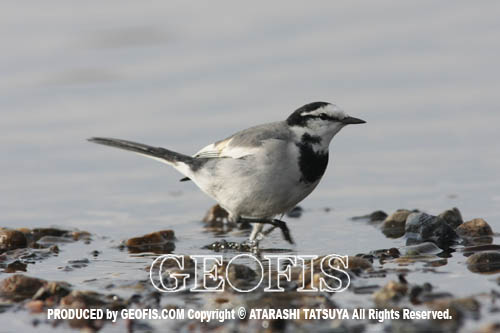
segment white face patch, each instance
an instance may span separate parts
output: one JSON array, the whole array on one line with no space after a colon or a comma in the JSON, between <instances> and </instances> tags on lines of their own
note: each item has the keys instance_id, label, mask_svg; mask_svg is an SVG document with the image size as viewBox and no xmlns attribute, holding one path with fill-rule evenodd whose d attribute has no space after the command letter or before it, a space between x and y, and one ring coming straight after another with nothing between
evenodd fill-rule
<instances>
[{"instance_id":1,"label":"white face patch","mask_svg":"<svg viewBox=\"0 0 500 333\"><path fill-rule=\"evenodd\" d=\"M329 104L327 105L319 108L309 112L304 112L299 115L304 116L320 116L321 114L325 114L330 117L339 119L340 120L341 120L348 116L337 106L333 104Z\"/></svg>"}]
</instances>

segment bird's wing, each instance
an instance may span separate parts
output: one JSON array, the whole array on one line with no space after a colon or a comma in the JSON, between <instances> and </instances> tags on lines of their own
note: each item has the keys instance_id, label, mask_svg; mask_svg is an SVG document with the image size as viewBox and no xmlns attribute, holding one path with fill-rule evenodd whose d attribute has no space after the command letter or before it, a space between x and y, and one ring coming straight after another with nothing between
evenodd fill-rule
<instances>
[{"instance_id":1,"label":"bird's wing","mask_svg":"<svg viewBox=\"0 0 500 333\"><path fill-rule=\"evenodd\" d=\"M261 147L266 140L285 140L290 137L290 133L285 123L283 122L277 122L253 127L239 132L225 139L206 146L196 153L193 157L198 158L219 158L224 157L239 158L256 153Z\"/></svg>"}]
</instances>

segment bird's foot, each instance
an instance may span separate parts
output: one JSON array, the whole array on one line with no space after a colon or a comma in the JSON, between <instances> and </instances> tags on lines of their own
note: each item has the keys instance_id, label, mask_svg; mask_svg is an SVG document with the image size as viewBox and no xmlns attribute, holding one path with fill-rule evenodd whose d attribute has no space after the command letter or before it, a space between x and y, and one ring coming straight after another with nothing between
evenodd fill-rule
<instances>
[{"instance_id":1,"label":"bird's foot","mask_svg":"<svg viewBox=\"0 0 500 333\"><path fill-rule=\"evenodd\" d=\"M283 238L291 244L294 244L291 234L285 222L277 219L267 219L245 218L240 218L238 222L241 223L257 223L261 225L264 224L270 224L273 226L266 231L259 231L251 235L250 239L253 240L259 238L259 242L261 240L277 227L282 231Z\"/></svg>"}]
</instances>

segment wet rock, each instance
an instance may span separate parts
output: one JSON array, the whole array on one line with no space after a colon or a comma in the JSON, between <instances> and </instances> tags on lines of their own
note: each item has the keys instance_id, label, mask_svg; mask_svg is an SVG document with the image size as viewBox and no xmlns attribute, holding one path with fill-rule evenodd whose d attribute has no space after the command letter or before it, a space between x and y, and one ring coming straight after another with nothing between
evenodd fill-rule
<instances>
[{"instance_id":1,"label":"wet rock","mask_svg":"<svg viewBox=\"0 0 500 333\"><path fill-rule=\"evenodd\" d=\"M67 235L68 231L56 228L34 228L30 233L33 238L33 241L37 241L43 237L47 236L56 237L62 237L66 235Z\"/></svg>"},{"instance_id":2,"label":"wet rock","mask_svg":"<svg viewBox=\"0 0 500 333\"><path fill-rule=\"evenodd\" d=\"M424 213L413 213L408 216L406 223L405 234L407 239L406 244L411 245L429 241L435 243L439 248L446 249L457 243L458 236L454 229L447 224L442 218Z\"/></svg>"},{"instance_id":3,"label":"wet rock","mask_svg":"<svg viewBox=\"0 0 500 333\"><path fill-rule=\"evenodd\" d=\"M401 251L396 248L391 248L389 249L382 249L371 251L369 255L367 256L371 256L373 258L381 259L381 260L397 258L401 255ZM369 260L370 259L366 256L368 255L363 255L360 257L366 257L364 258Z\"/></svg>"},{"instance_id":4,"label":"wet rock","mask_svg":"<svg viewBox=\"0 0 500 333\"><path fill-rule=\"evenodd\" d=\"M100 294L94 292L73 290L71 293L63 297L60 302L60 307L63 308L81 309L92 308L101 308L105 306L106 302L102 298ZM85 328L93 330L98 330L103 327L104 322L101 320L96 320L81 318L68 319L69 325L73 328L78 328L83 329Z\"/></svg>"},{"instance_id":5,"label":"wet rock","mask_svg":"<svg viewBox=\"0 0 500 333\"><path fill-rule=\"evenodd\" d=\"M463 223L462 215L461 214L458 208L455 207L453 208L445 211L438 215L440 217L449 225L453 228L455 229L460 225Z\"/></svg>"},{"instance_id":6,"label":"wet rock","mask_svg":"<svg viewBox=\"0 0 500 333\"><path fill-rule=\"evenodd\" d=\"M463 237L468 237L472 238L475 237L488 236L492 236L493 232L489 224L485 220L480 218L477 218L466 222L462 224L456 229L458 234Z\"/></svg>"},{"instance_id":7,"label":"wet rock","mask_svg":"<svg viewBox=\"0 0 500 333\"><path fill-rule=\"evenodd\" d=\"M21 271L26 272L27 264L22 262L18 260L15 260L15 261L7 265L7 266L4 271L6 273L13 273L17 271Z\"/></svg>"},{"instance_id":8,"label":"wet rock","mask_svg":"<svg viewBox=\"0 0 500 333\"><path fill-rule=\"evenodd\" d=\"M216 204L209 209L203 219L203 222L208 223L222 223L226 221L228 221L228 217L229 215L227 211L218 204Z\"/></svg>"},{"instance_id":9,"label":"wet rock","mask_svg":"<svg viewBox=\"0 0 500 333\"><path fill-rule=\"evenodd\" d=\"M71 231L73 232L69 233L69 236L73 238L73 240L77 241L82 240L86 242L92 241L91 240L91 235L89 232L85 231L81 231L77 230L79 231Z\"/></svg>"},{"instance_id":10,"label":"wet rock","mask_svg":"<svg viewBox=\"0 0 500 333\"><path fill-rule=\"evenodd\" d=\"M401 253L405 256L417 256L425 254L437 254L442 252L442 249L441 249L432 242L423 242L423 243L407 246L401 248Z\"/></svg>"},{"instance_id":11,"label":"wet rock","mask_svg":"<svg viewBox=\"0 0 500 333\"><path fill-rule=\"evenodd\" d=\"M299 206L297 206L293 208L293 209L286 213L286 216L292 218L297 218L301 217L301 216L303 212L303 208Z\"/></svg>"},{"instance_id":12,"label":"wet rock","mask_svg":"<svg viewBox=\"0 0 500 333\"><path fill-rule=\"evenodd\" d=\"M224 262L221 266L214 265L214 269L218 269L217 270L218 275L230 281L232 285L239 289L250 289L255 286L255 283L251 283L257 278L257 274L254 270L249 267L245 265L233 263L232 262L228 269L228 262ZM225 273L227 269L227 274Z\"/></svg>"},{"instance_id":13,"label":"wet rock","mask_svg":"<svg viewBox=\"0 0 500 333\"><path fill-rule=\"evenodd\" d=\"M327 278L325 276L322 272L321 264L325 257L326 256L321 256L313 261L313 268L310 264L306 264L305 272L303 272L302 267L292 267L291 274L292 281L296 281L298 287L303 286L307 289L311 288L311 286L318 287L322 278L331 286L338 286L339 284L338 280L333 281L333 279ZM348 256L347 269L352 274L356 275L373 269L371 262L368 260L359 256ZM325 259L323 266L323 270L330 275L335 276L341 280L347 277L343 274L339 274L339 271L332 269L329 265L341 270L345 271L346 269L342 261L336 257L331 259ZM311 278L311 268L314 271Z\"/></svg>"},{"instance_id":14,"label":"wet rock","mask_svg":"<svg viewBox=\"0 0 500 333\"><path fill-rule=\"evenodd\" d=\"M408 285L405 283L393 281L388 282L383 288L374 293L374 301L377 306L383 308L391 307L407 294L408 290Z\"/></svg>"},{"instance_id":15,"label":"wet rock","mask_svg":"<svg viewBox=\"0 0 500 333\"><path fill-rule=\"evenodd\" d=\"M361 270L365 270L373 268L371 262L366 259L360 257L352 256L348 256L348 262L347 269L352 271ZM344 267L342 262L340 259L336 259L333 261L333 265L342 268Z\"/></svg>"},{"instance_id":16,"label":"wet rock","mask_svg":"<svg viewBox=\"0 0 500 333\"><path fill-rule=\"evenodd\" d=\"M368 285L364 286L352 287L352 291L356 294L365 295L369 295L373 294L376 291L380 289L380 285Z\"/></svg>"},{"instance_id":17,"label":"wet rock","mask_svg":"<svg viewBox=\"0 0 500 333\"><path fill-rule=\"evenodd\" d=\"M0 293L9 298L17 300L23 300L21 299L31 298L41 287L47 283L47 281L41 279L30 277L20 274L16 274L6 278L0 282Z\"/></svg>"},{"instance_id":18,"label":"wet rock","mask_svg":"<svg viewBox=\"0 0 500 333\"><path fill-rule=\"evenodd\" d=\"M425 303L431 310L444 311L448 310L450 315L452 319L439 321L435 320L433 322L439 323L442 328L446 328L450 331L456 331L463 321L468 317L476 320L479 318L480 304L475 298L471 297L464 298L456 298L440 299Z\"/></svg>"},{"instance_id":19,"label":"wet rock","mask_svg":"<svg viewBox=\"0 0 500 333\"><path fill-rule=\"evenodd\" d=\"M32 297L32 299L37 300L45 300L51 297L61 298L67 295L71 292L71 285L65 282L51 281L37 290L37 291Z\"/></svg>"},{"instance_id":20,"label":"wet rock","mask_svg":"<svg viewBox=\"0 0 500 333\"><path fill-rule=\"evenodd\" d=\"M154 267L149 266L144 269L149 272L154 272L152 276L158 276L159 272L162 275L165 286L172 287L175 285L175 280L170 278L171 275L187 275L188 277L186 281L189 282L195 275L195 261L189 256L185 255L179 260L179 264L174 260L158 260L154 262Z\"/></svg>"},{"instance_id":21,"label":"wet rock","mask_svg":"<svg viewBox=\"0 0 500 333\"><path fill-rule=\"evenodd\" d=\"M378 210L379 211L375 211L370 214L361 216L357 216L350 218L353 220L368 220L371 222L376 222L383 221L388 215L384 211Z\"/></svg>"},{"instance_id":22,"label":"wet rock","mask_svg":"<svg viewBox=\"0 0 500 333\"><path fill-rule=\"evenodd\" d=\"M63 243L72 243L73 241L72 239L67 237L51 236L43 236L38 240L36 244L40 245L42 247L48 247Z\"/></svg>"},{"instance_id":23,"label":"wet rock","mask_svg":"<svg viewBox=\"0 0 500 333\"><path fill-rule=\"evenodd\" d=\"M413 212L405 209L400 209L395 212L386 218L381 226L381 229L384 234L385 235L390 238L399 238L405 234L405 226L407 217Z\"/></svg>"},{"instance_id":24,"label":"wet rock","mask_svg":"<svg viewBox=\"0 0 500 333\"><path fill-rule=\"evenodd\" d=\"M70 260L68 261L68 265L64 267L59 267L65 271L72 271L73 269L77 269L87 267L90 262L87 258L82 258L84 259Z\"/></svg>"},{"instance_id":25,"label":"wet rock","mask_svg":"<svg viewBox=\"0 0 500 333\"><path fill-rule=\"evenodd\" d=\"M474 254L467 258L466 264L469 270L473 272L480 273L493 273L500 272L500 252L494 251L485 251L479 252Z\"/></svg>"},{"instance_id":26,"label":"wet rock","mask_svg":"<svg viewBox=\"0 0 500 333\"><path fill-rule=\"evenodd\" d=\"M464 256L469 256L477 252L486 251L499 251L500 253L500 245L494 244L489 244L487 245L481 245L471 246L463 248L463 250Z\"/></svg>"},{"instance_id":27,"label":"wet rock","mask_svg":"<svg viewBox=\"0 0 500 333\"><path fill-rule=\"evenodd\" d=\"M359 256L348 256L347 265L347 269L352 271L359 270L366 270L372 268L372 263L368 260ZM325 256L320 256L313 261L314 270L318 272L321 268L321 262L324 260ZM338 268L344 269L343 261L338 258L334 258L330 260L332 265ZM324 263L324 268L327 268L328 264L328 259L326 259Z\"/></svg>"},{"instance_id":28,"label":"wet rock","mask_svg":"<svg viewBox=\"0 0 500 333\"><path fill-rule=\"evenodd\" d=\"M26 238L23 232L17 230L7 229L2 229L0 232L0 252L10 251L15 249L27 247L28 243Z\"/></svg>"},{"instance_id":29,"label":"wet rock","mask_svg":"<svg viewBox=\"0 0 500 333\"><path fill-rule=\"evenodd\" d=\"M173 242L175 239L175 235L173 230L163 230L144 235L140 237L136 237L128 239L125 243L130 252L135 253L147 252L164 253L168 253L172 252L175 248L175 244Z\"/></svg>"},{"instance_id":30,"label":"wet rock","mask_svg":"<svg viewBox=\"0 0 500 333\"><path fill-rule=\"evenodd\" d=\"M89 232L78 230L68 230L56 228L48 227L50 228L35 228L31 230L27 229L23 231L28 239L30 244L35 247L39 245L46 247L59 243L69 243L74 241L83 240L88 243L91 239L91 235Z\"/></svg>"},{"instance_id":31,"label":"wet rock","mask_svg":"<svg viewBox=\"0 0 500 333\"><path fill-rule=\"evenodd\" d=\"M107 303L102 299L102 295L98 293L90 291L73 290L67 295L62 298L60 303L62 307L75 308L80 308L101 307Z\"/></svg>"}]
</instances>

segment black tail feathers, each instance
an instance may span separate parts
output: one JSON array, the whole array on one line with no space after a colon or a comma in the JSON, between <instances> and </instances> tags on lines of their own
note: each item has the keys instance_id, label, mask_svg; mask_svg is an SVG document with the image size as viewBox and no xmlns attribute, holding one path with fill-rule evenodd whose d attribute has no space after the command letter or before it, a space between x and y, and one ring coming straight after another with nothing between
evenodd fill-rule
<instances>
[{"instance_id":1,"label":"black tail feathers","mask_svg":"<svg viewBox=\"0 0 500 333\"><path fill-rule=\"evenodd\" d=\"M100 144L122 149L132 151L141 154L165 160L167 162L175 164L178 162L184 163L192 167L196 167L197 164L194 158L186 155L169 150L164 148L158 147L154 147L130 141L118 139L110 138L95 137L88 139L88 141Z\"/></svg>"}]
</instances>

